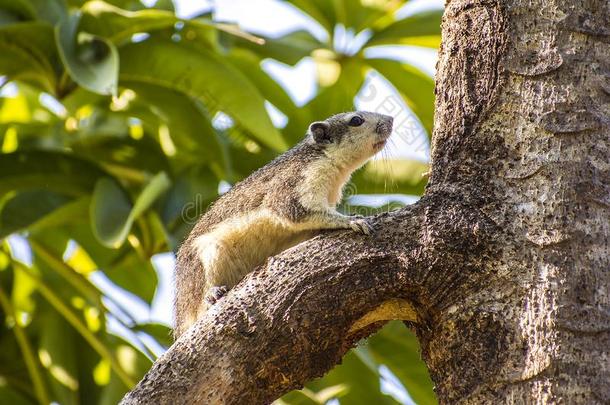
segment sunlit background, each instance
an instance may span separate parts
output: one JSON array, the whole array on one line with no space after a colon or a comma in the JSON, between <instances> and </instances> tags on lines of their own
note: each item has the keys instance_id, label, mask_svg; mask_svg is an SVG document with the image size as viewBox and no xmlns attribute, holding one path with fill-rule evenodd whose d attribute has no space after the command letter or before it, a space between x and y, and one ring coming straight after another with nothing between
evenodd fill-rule
<instances>
[{"instance_id":1,"label":"sunlit background","mask_svg":"<svg viewBox=\"0 0 610 405\"><path fill-rule=\"evenodd\" d=\"M213 7L210 1L176 0L177 15L186 18L213 10L214 20L237 23L241 27L251 32L274 37L300 29L305 29L321 40L326 40L324 30L320 28L316 22L284 2L273 0L216 0ZM429 146L425 130L392 86L383 77L371 72L355 101L355 105L359 110L376 111L386 111L395 117L395 127L407 128L411 137L397 135L395 130L392 136L393 142L388 144L389 153L395 156L408 156L428 162ZM172 319L172 276L174 261L173 254L161 254L154 258L155 267L159 274L160 283L150 312L147 305L138 305L138 301L122 290L116 288L100 273L98 282L100 286L112 292L115 298L134 310L133 316L142 321L157 321L171 325ZM316 68L312 58L306 57L292 67L270 59L263 63L263 68L280 83L298 106L304 105L316 95ZM419 47L395 46L381 46L371 51L371 56L384 56L411 63L433 76L436 62L436 51ZM411 2L396 13L402 18L413 12L427 9L442 8L443 2L434 0L420 0ZM268 111L275 125L281 127L286 124L286 116L267 103ZM381 205L388 197L371 198L371 196L360 196L366 203ZM336 40L349 44L352 39L347 32ZM395 196L410 204L415 198L411 196ZM144 2L153 4L155 0L149 0ZM329 111L330 116L338 111Z\"/></svg>"},{"instance_id":2,"label":"sunlit background","mask_svg":"<svg viewBox=\"0 0 610 405\"><path fill-rule=\"evenodd\" d=\"M327 40L325 31L312 19L308 18L288 4L275 0L219 0L215 1L175 0L176 14L181 17L188 18L207 12L213 12L214 20L234 23L251 32L275 37L300 29L305 29L322 41ZM429 146L425 130L392 86L383 77L371 72L355 101L355 106L361 110L385 112L395 116L395 128L407 128L409 136L400 136L394 131L386 152L396 156L406 156L427 161L429 156ZM172 325L173 276L174 254L157 254L153 259L159 278L159 284L151 309L135 296L113 284L100 271L92 277L97 285L131 311L132 316L140 322L153 321ZM270 59L263 62L263 68L280 83L298 106L304 105L314 97L317 91L316 67L311 57L306 57L292 67ZM370 50L369 55L375 57L382 56L410 63L433 76L436 62L436 50L411 46L381 46ZM429 9L442 8L442 0L421 0L410 2L397 12L400 19L414 12ZM13 236L11 242L20 258L27 262L31 262L28 249L18 236ZM286 116L267 102L266 106L275 125L282 128L286 122ZM367 204L382 204L390 197L386 195L374 196L358 196ZM109 321L109 330L129 336L129 332L111 317ZM337 42L353 45L353 36L344 31L337 38ZM7 84L0 93L4 97L16 94L15 87ZM412 196L395 196L409 204L416 199ZM153 5L156 0L144 0L145 5ZM163 348L157 347L157 353L161 352ZM330 116L338 111L329 111ZM53 101L49 100L48 104L53 105ZM70 257L70 250L65 254Z\"/></svg>"},{"instance_id":3,"label":"sunlit background","mask_svg":"<svg viewBox=\"0 0 610 405\"><path fill-rule=\"evenodd\" d=\"M172 324L173 277L174 255L169 252L156 254L151 258L159 281L150 307L139 297L113 283L102 271L94 271L87 277L105 294L104 303L109 310L106 319L108 331L124 338L135 346L159 355L166 349L149 335L138 333L127 327L120 317L127 317L139 324L158 323L168 326ZM272 0L230 0L204 1L174 0L176 15L186 19L210 13L214 21L235 24L247 32L269 38L279 38L294 31L305 30L322 42L328 41L328 31L315 20L287 2ZM392 83L375 71L369 71L363 85L354 97L354 105L357 109L382 112L394 116L395 127L389 145L374 159L407 159L424 164L429 160L429 132L406 104L404 98ZM336 80L335 65L322 63L315 59L325 57L315 53L303 58L293 66L268 58L261 60L262 69L282 87L298 108L307 105L318 94L321 82ZM366 48L365 56L399 61L415 67L433 77L437 51L433 47L393 44ZM347 203L356 206L380 207L392 203L408 204L417 200L417 196L391 192L391 186L387 193L359 194L357 188L350 190ZM356 34L352 29L337 24L333 33L333 47L348 55L357 52L371 37L373 31L366 29ZM407 389L385 365L379 367L382 389L400 403L413 403ZM444 6L440 0L413 0L399 8L394 15L397 20L430 10L440 10ZM28 265L32 265L32 253L27 240L27 234L17 232L8 238L13 256ZM275 127L284 129L290 118L267 100L265 107ZM39 103L59 115L66 115L65 107L53 97L42 93ZM8 80L0 89L0 98L9 99L18 96L18 85ZM232 126L232 118L220 111L214 117L214 127ZM72 241L64 253L64 260L68 262L76 254L80 253L78 245ZM146 41L149 34L135 34L132 42ZM223 180L219 185L219 192L226 191L231 185ZM141 0L145 5L153 7L157 0ZM4 150L9 141L4 137ZM341 112L329 110L327 115ZM5 122L13 117L3 117ZM114 103L122 102L119 97ZM325 119L324 115L315 119Z\"/></svg>"}]
</instances>

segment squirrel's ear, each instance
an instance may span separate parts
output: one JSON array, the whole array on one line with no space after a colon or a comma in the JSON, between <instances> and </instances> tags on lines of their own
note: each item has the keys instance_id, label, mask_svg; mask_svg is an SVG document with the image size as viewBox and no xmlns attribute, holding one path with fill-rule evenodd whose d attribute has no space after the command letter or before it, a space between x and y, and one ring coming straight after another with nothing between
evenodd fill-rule
<instances>
[{"instance_id":1,"label":"squirrel's ear","mask_svg":"<svg viewBox=\"0 0 610 405\"><path fill-rule=\"evenodd\" d=\"M309 128L310 133L312 134L313 138L316 143L329 143L331 142L329 130L329 124L323 121L319 121L311 124Z\"/></svg>"}]
</instances>

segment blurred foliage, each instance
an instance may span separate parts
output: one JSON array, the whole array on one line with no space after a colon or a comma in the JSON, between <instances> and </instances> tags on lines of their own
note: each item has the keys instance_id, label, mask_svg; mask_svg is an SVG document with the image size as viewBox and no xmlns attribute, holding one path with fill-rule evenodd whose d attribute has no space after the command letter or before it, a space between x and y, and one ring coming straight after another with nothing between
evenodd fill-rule
<instances>
[{"instance_id":1,"label":"blurred foliage","mask_svg":"<svg viewBox=\"0 0 610 405\"><path fill-rule=\"evenodd\" d=\"M235 183L301 139L309 123L350 108L368 73L374 70L387 79L430 133L433 115L433 80L413 66L394 60L367 57L364 50L377 45L410 45L435 47L439 44L441 10L426 11L396 20L395 13L405 1L345 0L294 0L289 2L327 31L323 42L304 30L272 38L256 36L233 25L213 21L209 12L186 21L175 16L172 0L160 0L150 8L135 0L0 0L0 87L17 89L0 97L0 297L0 403L114 404L141 378L154 359L154 347L171 345L170 329L162 324L138 323L123 306L92 282L102 275L149 307L158 283L151 256L174 250L206 206L218 196L219 182ZM396 403L406 389L418 404L435 403L431 382L420 359L416 338L400 323L392 323L346 356L343 365L278 401L287 404L322 404L333 399L349 404ZM396 158L390 166L372 162L353 178L353 187L360 193L422 194L427 164ZM283 87L260 66L264 59L294 65L307 56L315 62L318 80L316 96L303 106L297 106ZM32 261L20 262L6 237L20 234ZM265 106L268 102L289 119L283 130L274 126ZM109 320L122 330L121 337L107 331ZM393 202L372 212L401 206ZM345 211L356 211L363 207L343 205Z\"/></svg>"}]
</instances>

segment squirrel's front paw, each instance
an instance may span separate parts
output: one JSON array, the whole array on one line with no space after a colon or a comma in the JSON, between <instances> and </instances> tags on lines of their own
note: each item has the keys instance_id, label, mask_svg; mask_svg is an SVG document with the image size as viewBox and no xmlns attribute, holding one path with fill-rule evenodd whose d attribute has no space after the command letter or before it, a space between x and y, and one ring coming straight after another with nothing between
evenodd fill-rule
<instances>
[{"instance_id":1,"label":"squirrel's front paw","mask_svg":"<svg viewBox=\"0 0 610 405\"><path fill-rule=\"evenodd\" d=\"M373 228L368 219L364 217L359 217L361 218L354 218L350 220L350 226L354 231L367 235L371 235L373 231Z\"/></svg>"},{"instance_id":2,"label":"squirrel's front paw","mask_svg":"<svg viewBox=\"0 0 610 405\"><path fill-rule=\"evenodd\" d=\"M210 305L213 305L227 293L229 289L225 286L214 286L207 290L205 297L205 301Z\"/></svg>"}]
</instances>

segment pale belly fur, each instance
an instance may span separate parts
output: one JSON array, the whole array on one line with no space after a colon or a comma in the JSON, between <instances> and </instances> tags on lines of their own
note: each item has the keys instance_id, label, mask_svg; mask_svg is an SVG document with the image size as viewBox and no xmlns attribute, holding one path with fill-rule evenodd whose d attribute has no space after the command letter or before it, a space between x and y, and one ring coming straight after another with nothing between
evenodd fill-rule
<instances>
[{"instance_id":1,"label":"pale belly fur","mask_svg":"<svg viewBox=\"0 0 610 405\"><path fill-rule=\"evenodd\" d=\"M297 244L311 236L311 231L296 230L292 223L282 221L263 209L222 223L209 232L198 237L195 244L200 259L204 269L205 283L206 290L213 286L225 286L231 288L256 267L264 263L267 258Z\"/></svg>"}]
</instances>

